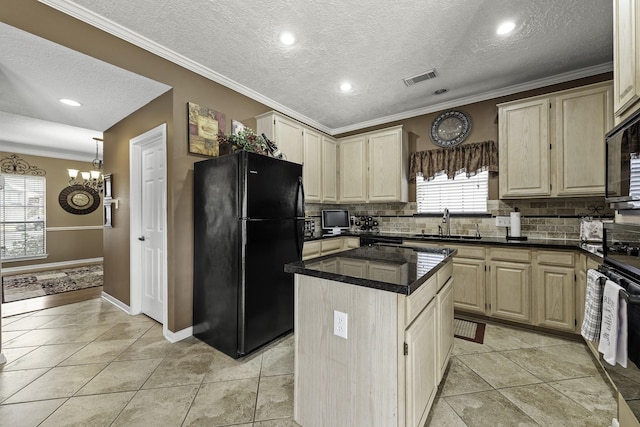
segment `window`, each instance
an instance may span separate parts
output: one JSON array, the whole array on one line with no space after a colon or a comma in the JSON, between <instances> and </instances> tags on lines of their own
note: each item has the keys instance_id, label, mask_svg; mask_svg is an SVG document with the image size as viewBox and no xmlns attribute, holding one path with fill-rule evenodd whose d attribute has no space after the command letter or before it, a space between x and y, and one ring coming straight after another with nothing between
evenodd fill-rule
<instances>
[{"instance_id":1,"label":"window","mask_svg":"<svg viewBox=\"0 0 640 427\"><path fill-rule=\"evenodd\" d=\"M44 177L38 176L29 176L2 174L0 178L2 185L2 191L0 191L0 235L2 250L2 260L44 257L46 253L45 241L46 233L45 221L46 181Z\"/></svg>"},{"instance_id":2,"label":"window","mask_svg":"<svg viewBox=\"0 0 640 427\"><path fill-rule=\"evenodd\" d=\"M442 213L446 207L453 213L487 213L488 185L488 171L478 172L475 176L467 177L463 171L456 174L454 179L448 179L446 174L439 174L431 180L425 180L420 174L416 178L417 213Z\"/></svg>"}]
</instances>

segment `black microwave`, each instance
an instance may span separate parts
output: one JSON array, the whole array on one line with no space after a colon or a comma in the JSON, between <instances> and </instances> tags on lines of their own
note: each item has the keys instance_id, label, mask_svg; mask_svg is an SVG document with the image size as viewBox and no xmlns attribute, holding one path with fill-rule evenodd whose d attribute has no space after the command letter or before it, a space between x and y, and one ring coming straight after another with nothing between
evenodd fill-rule
<instances>
[{"instance_id":1,"label":"black microwave","mask_svg":"<svg viewBox=\"0 0 640 427\"><path fill-rule=\"evenodd\" d=\"M640 209L640 110L611 130L605 137L606 149L606 166L605 201L610 204L613 209L621 210L632 209Z\"/></svg>"}]
</instances>

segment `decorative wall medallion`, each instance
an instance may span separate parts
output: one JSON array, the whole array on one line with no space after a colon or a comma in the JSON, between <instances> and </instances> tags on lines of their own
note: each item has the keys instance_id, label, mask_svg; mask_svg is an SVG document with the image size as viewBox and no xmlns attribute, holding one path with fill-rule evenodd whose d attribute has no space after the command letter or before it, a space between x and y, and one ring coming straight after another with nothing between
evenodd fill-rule
<instances>
[{"instance_id":1,"label":"decorative wall medallion","mask_svg":"<svg viewBox=\"0 0 640 427\"><path fill-rule=\"evenodd\" d=\"M431 138L436 145L443 147L453 147L463 142L469 134L471 130L471 121L468 115L464 112L452 110L438 115L431 125L430 134Z\"/></svg>"},{"instance_id":2,"label":"decorative wall medallion","mask_svg":"<svg viewBox=\"0 0 640 427\"><path fill-rule=\"evenodd\" d=\"M31 165L26 161L22 159L16 154L11 154L11 155L0 160L0 170L2 173L23 175L44 176L46 175L46 172L36 166Z\"/></svg>"},{"instance_id":3,"label":"decorative wall medallion","mask_svg":"<svg viewBox=\"0 0 640 427\"><path fill-rule=\"evenodd\" d=\"M100 195L94 190L92 188L80 185L72 185L64 188L59 195L59 204L67 212L78 215L88 214L96 210L100 205Z\"/></svg>"}]
</instances>

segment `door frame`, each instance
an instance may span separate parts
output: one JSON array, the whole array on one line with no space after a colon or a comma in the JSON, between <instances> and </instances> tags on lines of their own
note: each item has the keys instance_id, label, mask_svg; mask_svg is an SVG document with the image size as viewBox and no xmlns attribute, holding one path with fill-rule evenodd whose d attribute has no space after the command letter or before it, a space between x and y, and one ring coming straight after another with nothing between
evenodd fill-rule
<instances>
[{"instance_id":1,"label":"door frame","mask_svg":"<svg viewBox=\"0 0 640 427\"><path fill-rule=\"evenodd\" d=\"M138 239L142 232L142 152L144 147L156 141L160 136L166 160L167 148L167 125L164 123L130 140L130 261L130 309L132 315L142 314L142 280L143 272L141 266L142 248ZM164 204L163 208L165 212L163 228L163 248L165 256L163 262L162 282L163 306L162 314L163 334L166 338L168 331L168 305L167 298L168 294L167 271L168 260L167 251L167 170L165 160L164 177Z\"/></svg>"}]
</instances>

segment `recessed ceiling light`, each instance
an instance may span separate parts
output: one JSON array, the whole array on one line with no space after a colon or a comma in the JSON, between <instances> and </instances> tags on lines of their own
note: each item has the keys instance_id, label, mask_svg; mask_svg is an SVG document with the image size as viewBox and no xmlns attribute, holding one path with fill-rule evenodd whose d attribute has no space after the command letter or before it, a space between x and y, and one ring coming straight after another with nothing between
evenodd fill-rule
<instances>
[{"instance_id":1,"label":"recessed ceiling light","mask_svg":"<svg viewBox=\"0 0 640 427\"><path fill-rule=\"evenodd\" d=\"M508 22L504 22L497 27L496 33L499 35L504 35L508 34L515 29L516 25L515 23L511 21L506 21Z\"/></svg>"},{"instance_id":2,"label":"recessed ceiling light","mask_svg":"<svg viewBox=\"0 0 640 427\"><path fill-rule=\"evenodd\" d=\"M295 41L295 37L292 33L288 32L284 32L280 34L280 40L283 44L288 46L292 45Z\"/></svg>"},{"instance_id":3,"label":"recessed ceiling light","mask_svg":"<svg viewBox=\"0 0 640 427\"><path fill-rule=\"evenodd\" d=\"M82 105L82 104L77 101L71 99L67 99L63 98L64 99L59 99L59 102L69 106L78 107Z\"/></svg>"},{"instance_id":4,"label":"recessed ceiling light","mask_svg":"<svg viewBox=\"0 0 640 427\"><path fill-rule=\"evenodd\" d=\"M340 86L340 90L343 92L347 92L351 91L352 87L352 85L348 82L343 82Z\"/></svg>"},{"instance_id":5,"label":"recessed ceiling light","mask_svg":"<svg viewBox=\"0 0 640 427\"><path fill-rule=\"evenodd\" d=\"M439 89L435 91L434 92L435 95L439 95L447 92L449 90L445 88L441 88L443 89Z\"/></svg>"}]
</instances>

